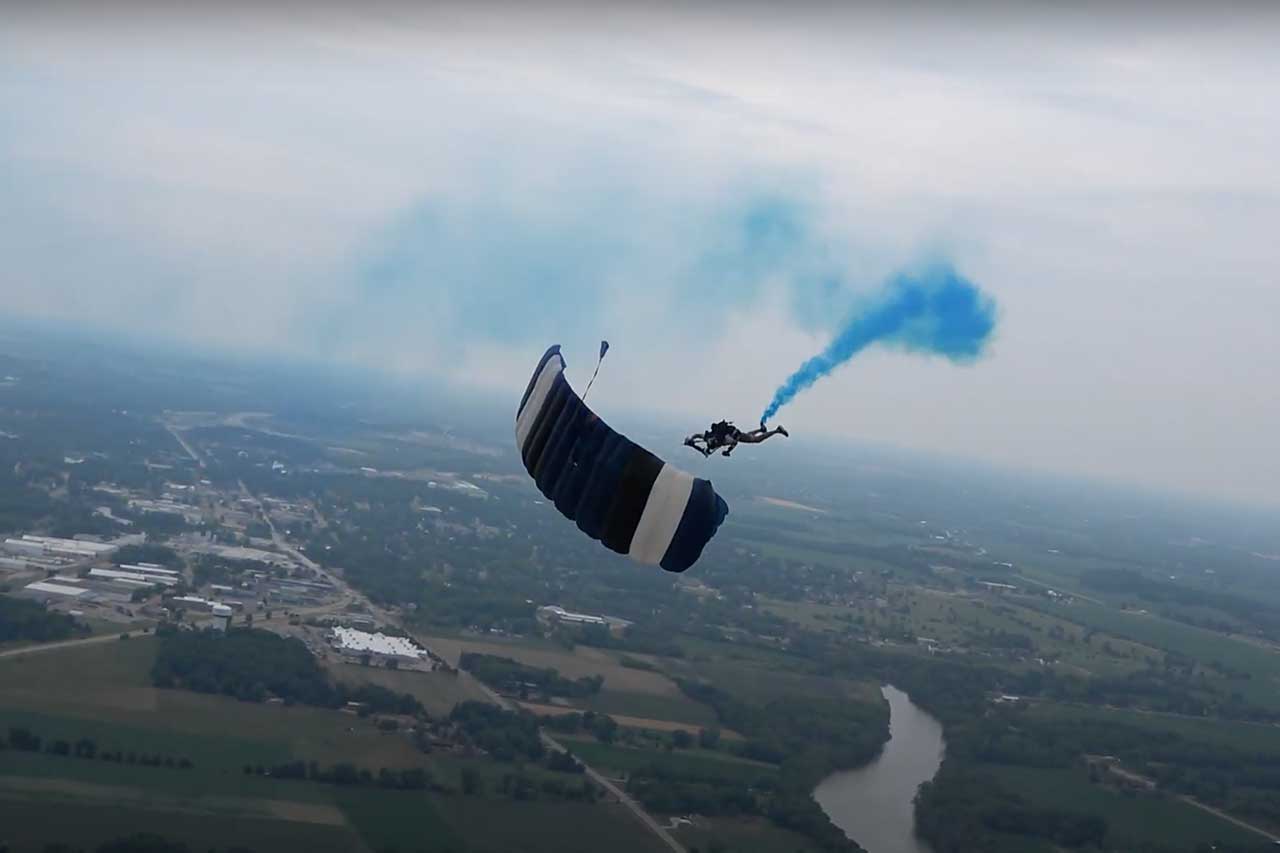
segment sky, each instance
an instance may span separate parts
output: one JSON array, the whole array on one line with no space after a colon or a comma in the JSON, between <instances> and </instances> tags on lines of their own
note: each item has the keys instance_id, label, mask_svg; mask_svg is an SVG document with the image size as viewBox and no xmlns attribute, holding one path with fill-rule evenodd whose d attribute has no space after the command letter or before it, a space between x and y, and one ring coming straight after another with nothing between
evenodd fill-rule
<instances>
[{"instance_id":1,"label":"sky","mask_svg":"<svg viewBox=\"0 0 1280 853\"><path fill-rule=\"evenodd\" d=\"M721 416L751 423L782 380L828 342L853 310L895 273L947 263L996 300L998 326L985 356L968 365L873 347L801 395L776 418L792 430L1235 501L1280 506L1280 90L1280 6L1220 3L1185 10L1169 4L942 4L369 4L193 4L4 4L0 10L0 294L11 316L263 356L378 367L400 376L429 376L518 397L543 349L561 342L575 383L586 385L601 337L614 345L591 397L600 412L643 410L687 418L691 431Z\"/></svg>"}]
</instances>

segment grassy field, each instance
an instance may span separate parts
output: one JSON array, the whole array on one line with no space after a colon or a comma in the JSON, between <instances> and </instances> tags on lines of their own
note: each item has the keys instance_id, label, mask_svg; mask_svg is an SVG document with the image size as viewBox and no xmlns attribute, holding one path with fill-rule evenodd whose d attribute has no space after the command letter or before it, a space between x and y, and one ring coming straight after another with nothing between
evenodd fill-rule
<instances>
[{"instance_id":1,"label":"grassy field","mask_svg":"<svg viewBox=\"0 0 1280 853\"><path fill-rule=\"evenodd\" d=\"M674 696L627 692L610 690L606 687L601 693L578 702L580 707L602 713L690 724L694 726L714 726L718 720L710 707L693 701L683 695Z\"/></svg>"},{"instance_id":2,"label":"grassy field","mask_svg":"<svg viewBox=\"0 0 1280 853\"><path fill-rule=\"evenodd\" d=\"M94 737L102 748L181 754L202 766L236 770L244 763L270 763L293 759L351 761L362 766L396 768L422 766L424 758L408 747L403 737L378 731L374 722L324 709L247 703L225 697L148 687L157 641L149 637L0 660L0 725L27 725L46 738Z\"/></svg>"},{"instance_id":3,"label":"grassy field","mask_svg":"<svg viewBox=\"0 0 1280 853\"><path fill-rule=\"evenodd\" d=\"M652 749L634 749L612 746L588 740L564 740L565 746L593 767L623 773L655 764L688 774L696 774L736 781L749 782L777 774L777 768L772 765L747 760L723 753L704 750L680 750L669 752Z\"/></svg>"},{"instance_id":4,"label":"grassy field","mask_svg":"<svg viewBox=\"0 0 1280 853\"><path fill-rule=\"evenodd\" d=\"M7 844L12 853L37 853L51 843L65 843L76 849L92 849L104 841L145 831L182 841L197 850L238 846L255 851L314 851L318 853L343 853L370 850L350 828L239 816L229 820L226 815L168 811L112 803L0 797L0 843Z\"/></svg>"},{"instance_id":5,"label":"grassy field","mask_svg":"<svg viewBox=\"0 0 1280 853\"><path fill-rule=\"evenodd\" d=\"M1121 709L1112 709L1075 705L1065 705L1048 702L1038 702L1029 707L1028 714L1044 718L1079 720L1095 720L1132 725L1150 731L1165 731L1174 733L1190 741L1212 746L1227 747L1249 752L1262 751L1280 753L1280 728L1273 725L1216 719L1202 719Z\"/></svg>"},{"instance_id":6,"label":"grassy field","mask_svg":"<svg viewBox=\"0 0 1280 853\"><path fill-rule=\"evenodd\" d=\"M1148 660L1161 661L1164 653L1155 648L1114 635L1090 632L1073 621L1018 604L1015 600L963 595L893 585L887 592L888 607L881 608L870 602L859 602L850 608L811 603L772 601L766 606L772 613L812 629L841 632L851 629L891 635L905 632L918 637L928 637L948 645L983 648L985 636L997 631L1030 637L1036 655L1056 658L1061 665L1094 675L1120 675L1144 668Z\"/></svg>"},{"instance_id":7,"label":"grassy field","mask_svg":"<svg viewBox=\"0 0 1280 853\"><path fill-rule=\"evenodd\" d=\"M1163 843L1182 848L1213 842L1259 843L1258 836L1181 801L1160 795L1125 795L1103 786L1089 783L1087 771L1082 768L1048 769L988 765L983 768L993 773L1009 790L1014 791L1035 805L1058 809L1064 808L1105 818L1109 828L1108 842L1118 849L1128 849L1146 842Z\"/></svg>"},{"instance_id":8,"label":"grassy field","mask_svg":"<svg viewBox=\"0 0 1280 853\"><path fill-rule=\"evenodd\" d=\"M437 672L400 671L377 667L370 667L330 660L323 665L337 681L353 686L372 684L412 695L420 701L431 715L440 717L447 716L456 704L469 700L486 701L485 695L477 688L472 680Z\"/></svg>"},{"instance_id":9,"label":"grassy field","mask_svg":"<svg viewBox=\"0 0 1280 853\"><path fill-rule=\"evenodd\" d=\"M600 853L660 853L667 848L620 806L607 804L532 802L502 802L473 798L455 798L445 808L446 820L459 833L465 833L469 851L476 853Z\"/></svg>"},{"instance_id":10,"label":"grassy field","mask_svg":"<svg viewBox=\"0 0 1280 853\"><path fill-rule=\"evenodd\" d=\"M586 646L578 646L572 650L538 640L525 640L509 642L478 641L460 638L423 637L422 641L431 649L454 665L463 652L473 652L510 658L528 666L556 669L563 677L574 679L596 675L604 676L606 688L629 693L644 693L661 696L679 696L679 688L660 673L622 667L615 653Z\"/></svg>"},{"instance_id":11,"label":"grassy field","mask_svg":"<svg viewBox=\"0 0 1280 853\"><path fill-rule=\"evenodd\" d=\"M192 760L194 767L184 770L8 750L0 752L0 841L15 850L36 850L57 841L92 848L106 840L145 828L200 849L238 845L261 851L367 851L391 848L407 851L547 851L600 849L602 845L640 853L653 850L649 835L613 805L547 802L515 802L498 796L492 783L489 797L468 797L338 786L244 775L243 766L310 759L325 766L346 760L376 773L379 768L422 767L448 786L458 787L462 761L493 783L514 768L488 759L421 754L403 734L379 731L373 721L332 710L239 702L230 698L148 687L157 641L149 637L0 660L0 731L25 726L45 740L93 738L99 750L169 755ZM419 682L437 698L458 680L441 675ZM415 679L423 674L358 669L362 673ZM530 766L523 771L537 777L551 772Z\"/></svg>"},{"instance_id":12,"label":"grassy field","mask_svg":"<svg viewBox=\"0 0 1280 853\"><path fill-rule=\"evenodd\" d=\"M695 825L680 825L672 834L690 850L696 849L703 850L714 849L711 844L718 843L727 851L750 851L754 853L795 853L813 850L813 842L804 836L780 828L763 819L755 818L698 818Z\"/></svg>"},{"instance_id":13,"label":"grassy field","mask_svg":"<svg viewBox=\"0 0 1280 853\"><path fill-rule=\"evenodd\" d=\"M717 720L712 709L687 697L673 680L664 673L621 666L619 660L623 653L582 646L570 650L538 640L495 642L453 638L423 637L423 642L447 660L454 661L466 651L507 657L529 666L557 669L563 677L576 678L597 675L604 677L604 686L599 694L574 701L574 707L614 715L700 726L714 725ZM662 669L665 665L660 659L656 665Z\"/></svg>"},{"instance_id":14,"label":"grassy field","mask_svg":"<svg viewBox=\"0 0 1280 853\"><path fill-rule=\"evenodd\" d=\"M1280 707L1280 653L1248 642L1169 620L1150 614L1128 612L1083 602L1078 602L1070 607L1062 606L1053 609L1064 618L1095 629L1181 654L1206 664L1217 661L1233 669L1251 674L1249 680L1233 679L1230 684L1250 700L1271 707Z\"/></svg>"}]
</instances>

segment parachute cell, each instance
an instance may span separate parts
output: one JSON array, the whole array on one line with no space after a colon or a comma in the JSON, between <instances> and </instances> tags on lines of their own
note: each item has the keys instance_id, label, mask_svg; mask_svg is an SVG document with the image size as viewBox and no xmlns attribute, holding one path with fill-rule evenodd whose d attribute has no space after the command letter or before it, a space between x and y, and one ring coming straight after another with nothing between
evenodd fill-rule
<instances>
[{"instance_id":1,"label":"parachute cell","mask_svg":"<svg viewBox=\"0 0 1280 853\"><path fill-rule=\"evenodd\" d=\"M529 382L516 415L516 440L525 466L541 493L583 532L614 551L673 572L683 572L696 561L728 513L727 503L714 491L710 482L679 470L610 428L584 404L563 375L565 364L558 345L547 350Z\"/></svg>"}]
</instances>

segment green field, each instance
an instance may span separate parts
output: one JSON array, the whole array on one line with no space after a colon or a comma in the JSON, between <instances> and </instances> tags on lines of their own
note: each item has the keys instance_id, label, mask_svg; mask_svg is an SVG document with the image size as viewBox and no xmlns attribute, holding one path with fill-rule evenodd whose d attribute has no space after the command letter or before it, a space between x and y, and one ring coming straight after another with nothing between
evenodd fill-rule
<instances>
[{"instance_id":1,"label":"green field","mask_svg":"<svg viewBox=\"0 0 1280 853\"><path fill-rule=\"evenodd\" d=\"M659 853L668 849L645 829L622 806L605 804L495 801L475 798L454 798L444 808L448 822L467 838L467 850L476 853L587 853Z\"/></svg>"},{"instance_id":2,"label":"green field","mask_svg":"<svg viewBox=\"0 0 1280 853\"><path fill-rule=\"evenodd\" d=\"M1216 719L1206 719L1121 709L1112 709L1080 705L1066 705L1049 702L1037 702L1028 707L1028 714L1048 719L1092 720L1127 724L1143 728L1149 732L1164 731L1175 733L1188 741L1251 752L1270 752L1280 754L1280 727L1263 723L1254 723Z\"/></svg>"},{"instance_id":3,"label":"green field","mask_svg":"<svg viewBox=\"0 0 1280 853\"><path fill-rule=\"evenodd\" d=\"M149 673L158 641L151 637L39 653L0 661L0 733L12 726L27 727L44 740L94 738L98 750L189 758L195 766L186 770L10 750L0 751L0 841L15 850L37 850L54 841L89 847L142 828L188 843L194 850L239 845L259 851L367 851L393 848L405 851L587 851L605 846L638 853L652 852L651 836L615 807L603 803L517 802L499 796L495 782L518 768L483 758L465 759L446 754L423 755L403 734L378 730L374 721L327 709L238 702L231 698L149 687ZM245 775L244 765L269 764L311 759L325 767L345 760L375 773L381 768L423 767L445 785L457 790L462 766L471 766L486 780L487 796L469 797L339 786ZM422 681L430 689L459 681L442 675ZM521 771L538 779L551 772L529 765Z\"/></svg>"},{"instance_id":4,"label":"green field","mask_svg":"<svg viewBox=\"0 0 1280 853\"><path fill-rule=\"evenodd\" d=\"M592 741L564 739L564 744L572 752L597 769L625 772L652 765L670 768L683 774L694 774L734 781L752 782L758 779L774 775L778 772L775 766L743 759L721 753L702 750L677 750L670 752L654 749L633 749L608 745Z\"/></svg>"},{"instance_id":5,"label":"green field","mask_svg":"<svg viewBox=\"0 0 1280 853\"><path fill-rule=\"evenodd\" d=\"M431 715L440 717L447 716L456 704L466 701L487 701L483 692L469 679L438 672L402 671L331 661L324 664L332 677L341 682L353 686L372 684L412 695L419 700Z\"/></svg>"},{"instance_id":6,"label":"green field","mask_svg":"<svg viewBox=\"0 0 1280 853\"><path fill-rule=\"evenodd\" d=\"M990 765L983 765L981 769L991 772L1009 790L1015 792L1036 806L1096 815L1106 820L1109 828L1108 842L1118 849L1126 849L1147 842L1164 843L1181 848L1213 842L1259 843L1260 837L1184 802L1161 794L1123 794L1101 785L1090 783L1085 768L1048 769Z\"/></svg>"},{"instance_id":7,"label":"green field","mask_svg":"<svg viewBox=\"0 0 1280 853\"><path fill-rule=\"evenodd\" d=\"M1129 612L1078 601L1075 605L1055 607L1053 611L1062 617L1094 629L1187 656L1205 664L1216 661L1252 676L1247 680L1231 679L1230 686L1252 701L1271 707L1280 707L1280 652L1240 640L1152 615Z\"/></svg>"},{"instance_id":8,"label":"green field","mask_svg":"<svg viewBox=\"0 0 1280 853\"><path fill-rule=\"evenodd\" d=\"M610 690L606 687L602 692L577 702L578 706L601 713L675 722L701 726L714 726L717 721L715 713L710 707L692 700L682 694L673 696Z\"/></svg>"},{"instance_id":9,"label":"green field","mask_svg":"<svg viewBox=\"0 0 1280 853\"><path fill-rule=\"evenodd\" d=\"M145 831L184 842L196 850L237 846L262 853L269 851L292 851L322 853L344 853L369 849L350 828L238 816L230 821L225 815L199 814L78 801L11 799L0 797L0 843L6 843L14 853L36 853L52 842L92 849L104 841Z\"/></svg>"},{"instance_id":10,"label":"green field","mask_svg":"<svg viewBox=\"0 0 1280 853\"><path fill-rule=\"evenodd\" d=\"M887 593L888 607L880 608L870 601L859 601L849 608L803 602L768 601L768 611L811 629L840 633L850 630L893 636L904 633L918 637L928 637L947 645L984 648L984 636L996 631L1030 637L1035 655L1053 658L1061 665L1093 675L1120 675L1144 668L1149 660L1162 661L1162 651L1112 634L1095 633L1090 637L1084 628L1064 618L1020 605L1016 600L979 597L892 585Z\"/></svg>"},{"instance_id":11,"label":"green field","mask_svg":"<svg viewBox=\"0 0 1280 853\"><path fill-rule=\"evenodd\" d=\"M779 828L766 820L757 818L707 818L699 817L694 825L681 825L671 833L688 848L701 850L718 849L711 845L718 843L727 851L750 851L754 853L795 853L814 850L813 842L805 836Z\"/></svg>"}]
</instances>

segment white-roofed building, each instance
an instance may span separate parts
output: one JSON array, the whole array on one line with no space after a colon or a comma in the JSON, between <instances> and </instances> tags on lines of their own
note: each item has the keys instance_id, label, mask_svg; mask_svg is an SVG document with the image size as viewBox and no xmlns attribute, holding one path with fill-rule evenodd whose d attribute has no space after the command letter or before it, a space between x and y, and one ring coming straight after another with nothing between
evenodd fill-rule
<instances>
[{"instance_id":1,"label":"white-roofed building","mask_svg":"<svg viewBox=\"0 0 1280 853\"><path fill-rule=\"evenodd\" d=\"M177 579L169 576L109 569L100 569L94 568L89 571L89 577L138 584L145 586L155 584L167 586L176 585Z\"/></svg>"},{"instance_id":2,"label":"white-roofed building","mask_svg":"<svg viewBox=\"0 0 1280 853\"><path fill-rule=\"evenodd\" d=\"M426 650L418 646L410 638L390 636L380 633L371 633L349 628L335 627L330 636L333 647L345 656L360 657L367 655L376 660L407 660L416 661L428 657Z\"/></svg>"},{"instance_id":3,"label":"white-roofed building","mask_svg":"<svg viewBox=\"0 0 1280 853\"><path fill-rule=\"evenodd\" d=\"M42 581L27 585L24 590L32 593L71 597L78 597L87 593L88 589L67 584Z\"/></svg>"}]
</instances>

